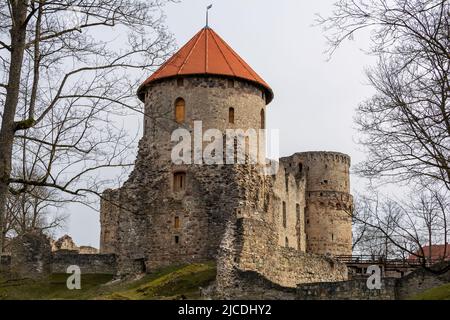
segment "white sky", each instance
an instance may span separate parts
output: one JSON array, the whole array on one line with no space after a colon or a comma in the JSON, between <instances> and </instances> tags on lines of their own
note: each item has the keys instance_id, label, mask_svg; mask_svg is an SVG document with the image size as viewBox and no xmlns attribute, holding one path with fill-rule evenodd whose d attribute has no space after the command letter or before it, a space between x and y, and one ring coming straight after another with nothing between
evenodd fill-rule
<instances>
[{"instance_id":1,"label":"white sky","mask_svg":"<svg viewBox=\"0 0 450 320\"><path fill-rule=\"evenodd\" d=\"M350 155L355 163L360 162L364 156L355 142L358 136L353 119L357 105L374 92L366 83L364 69L373 62L373 58L367 56L360 50L368 47L368 34L360 34L354 41L345 43L328 62L324 51L328 48L321 27L313 27L316 12L326 16L330 13L335 0L305 1L293 0L184 0L180 3L168 5L166 9L168 27L175 36L178 46L182 46L205 25L205 8L210 2L214 5L210 13L210 25L274 90L275 98L268 108L268 129L280 129L280 138L281 156L287 156L297 152L308 151L339 151ZM59 231L57 235L70 234L78 245L90 245L98 247L100 228L98 212L76 205L67 208L71 216L66 229ZM363 186L362 181L352 176L353 189Z\"/></svg>"}]
</instances>

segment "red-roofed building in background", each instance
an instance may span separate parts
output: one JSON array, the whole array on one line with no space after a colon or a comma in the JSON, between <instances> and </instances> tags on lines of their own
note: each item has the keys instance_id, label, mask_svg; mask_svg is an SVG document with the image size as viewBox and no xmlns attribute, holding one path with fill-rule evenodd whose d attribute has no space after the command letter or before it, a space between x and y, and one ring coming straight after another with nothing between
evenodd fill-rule
<instances>
[{"instance_id":1,"label":"red-roofed building in background","mask_svg":"<svg viewBox=\"0 0 450 320\"><path fill-rule=\"evenodd\" d=\"M430 246L424 246L423 249L423 253L428 260L436 261L441 260L450 261L450 244L446 244L448 245L432 245L431 248L431 253L430 250ZM418 260L419 258L415 256L411 255L409 259L412 260ZM422 252L420 252L416 253L420 256L422 255Z\"/></svg>"}]
</instances>

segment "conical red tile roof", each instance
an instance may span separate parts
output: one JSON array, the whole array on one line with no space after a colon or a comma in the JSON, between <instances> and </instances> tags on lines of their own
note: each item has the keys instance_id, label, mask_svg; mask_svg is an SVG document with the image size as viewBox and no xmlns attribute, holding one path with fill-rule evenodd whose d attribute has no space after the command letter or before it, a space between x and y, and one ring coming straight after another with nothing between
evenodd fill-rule
<instances>
[{"instance_id":1,"label":"conical red tile roof","mask_svg":"<svg viewBox=\"0 0 450 320\"><path fill-rule=\"evenodd\" d=\"M273 98L273 92L269 85L227 44L220 36L209 27L205 27L199 32L185 45L146 80L139 89L138 94L142 91L145 86L155 81L162 79L190 75L218 75L232 77L247 80L257 84L264 88L266 92L267 103L271 102Z\"/></svg>"}]
</instances>

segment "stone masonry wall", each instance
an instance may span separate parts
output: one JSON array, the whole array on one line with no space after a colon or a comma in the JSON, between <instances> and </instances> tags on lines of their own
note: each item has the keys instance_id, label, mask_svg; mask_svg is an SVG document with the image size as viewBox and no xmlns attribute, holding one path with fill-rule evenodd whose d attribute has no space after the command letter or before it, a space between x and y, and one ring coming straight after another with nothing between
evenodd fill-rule
<instances>
[{"instance_id":1,"label":"stone masonry wall","mask_svg":"<svg viewBox=\"0 0 450 320\"><path fill-rule=\"evenodd\" d=\"M351 161L349 156L334 152L308 152L304 153L298 153L290 157L281 159L282 164L293 172L297 170L299 175L304 175L306 179L305 205L304 209L306 222L305 226L306 232L307 252L318 254L331 254L336 256L352 254L352 230L351 209L353 205L353 199L350 193L350 176L349 172Z\"/></svg>"},{"instance_id":2,"label":"stone masonry wall","mask_svg":"<svg viewBox=\"0 0 450 320\"><path fill-rule=\"evenodd\" d=\"M227 278L233 280L232 285L224 286L218 282L218 289L217 297L228 299L257 299L262 300L266 299L305 300L407 300L427 290L450 283L450 270L442 274L438 274L419 268L410 274L402 278L383 278L381 289L370 290L367 285L367 277L361 277L353 279L349 281L327 282L303 284L298 285L296 289L282 286L275 284L256 272L236 270L233 273L234 278ZM431 269L438 270L443 270L448 266L448 262L435 266Z\"/></svg>"},{"instance_id":3,"label":"stone masonry wall","mask_svg":"<svg viewBox=\"0 0 450 320\"><path fill-rule=\"evenodd\" d=\"M278 285L266 279L258 273L251 271L245 271L237 270L235 273L238 280L233 287L228 287L226 292L216 293L215 298L227 299L232 300L236 299L243 300L396 300L396 279L383 279L383 285L381 290L368 290L365 279L328 283L301 284L296 288L285 287Z\"/></svg>"},{"instance_id":4,"label":"stone masonry wall","mask_svg":"<svg viewBox=\"0 0 450 320\"><path fill-rule=\"evenodd\" d=\"M399 278L398 293L398 299L407 299L412 297L424 291L450 283L450 270L445 273L441 274L436 274L428 270L427 271L421 268L417 270L400 279ZM449 265L447 263L443 263L435 266L431 269L438 270L442 270Z\"/></svg>"},{"instance_id":5,"label":"stone masonry wall","mask_svg":"<svg viewBox=\"0 0 450 320\"><path fill-rule=\"evenodd\" d=\"M172 163L171 154L176 142L171 142L171 135L177 129L185 129L194 136L194 121L202 121L202 134L209 129L217 129L224 133L226 129L258 129L265 125L261 121L261 113L266 111L266 100L260 87L243 81L211 76L207 77L185 77L181 83L175 79L164 80L149 87L145 96L144 136L140 143L134 170L122 188L105 192L101 207L101 253L113 253L117 255L118 270L120 275L153 270L176 263L187 263L216 259L229 221L243 221L242 237L234 244L242 254L243 270L257 270L277 283L295 286L300 281L331 281L342 278L342 269L331 261L314 255L304 255L307 248L312 253L330 254L346 253L349 242L351 247L351 223L343 219L342 211L335 206L336 212L324 205L317 209L315 229L308 227L306 215L309 209L308 191L315 183L324 163L329 166L329 189L347 195L349 189L348 172L349 160L346 156L330 153L301 155L295 155L291 160L283 162L276 176L263 176L259 167L250 165L180 165ZM175 100L183 98L186 104L186 121L180 125L174 121ZM279 260L281 265L272 270L268 263L262 268L252 257L252 246L256 246L256 253L277 265ZM185 188L178 191L174 189L174 174L185 173ZM234 123L228 123L229 108L234 108ZM191 140L191 149L197 153L199 145ZM325 234L317 237L310 231L318 229ZM296 263L304 268L304 274L297 270ZM311 166L310 172L299 165L303 160L305 168ZM325 235L333 238L322 240ZM307 243L310 236L312 243ZM319 218L333 221L323 221Z\"/></svg>"},{"instance_id":6,"label":"stone masonry wall","mask_svg":"<svg viewBox=\"0 0 450 320\"><path fill-rule=\"evenodd\" d=\"M104 200L101 201L100 216L101 233L100 236L100 252L104 254L115 253L117 252L118 248L117 238L118 234L119 220L120 209L119 207L120 203L119 194L118 190L106 190L103 194Z\"/></svg>"},{"instance_id":7,"label":"stone masonry wall","mask_svg":"<svg viewBox=\"0 0 450 320\"><path fill-rule=\"evenodd\" d=\"M93 254L80 254L76 252L65 251L61 251L52 254L49 264L48 273L66 273L68 267L75 265L80 267L83 274L117 274L117 262L114 254L105 255ZM2 256L0 260L0 272L9 274L11 271L11 256Z\"/></svg>"},{"instance_id":8,"label":"stone masonry wall","mask_svg":"<svg viewBox=\"0 0 450 320\"><path fill-rule=\"evenodd\" d=\"M68 267L74 265L79 266L81 270L82 274L116 274L117 270L116 259L115 255L111 254L107 255L89 254L66 253L62 252L56 252L58 253L53 253L51 267L53 273L66 273Z\"/></svg>"},{"instance_id":9,"label":"stone masonry wall","mask_svg":"<svg viewBox=\"0 0 450 320\"><path fill-rule=\"evenodd\" d=\"M274 232L271 225L265 222L252 219L242 219L238 221L237 232L240 244L240 251L237 265L238 269L245 271L255 271L274 283L287 287L295 287L301 283L340 281L347 280L347 270L346 266L328 257L301 252L292 248L287 248L279 246L275 243Z\"/></svg>"},{"instance_id":10,"label":"stone masonry wall","mask_svg":"<svg viewBox=\"0 0 450 320\"><path fill-rule=\"evenodd\" d=\"M202 261L212 259L216 256L225 221L239 204L239 192L244 193L234 177L234 167L222 165L206 166L194 166L174 165L171 160L171 152L175 143L171 141L171 133L177 129L183 128L193 133L195 121L203 121L203 132L209 129L218 129L224 131L230 128L238 127L244 130L261 127L260 118L261 110L265 110L265 101L261 89L242 81L233 81L231 86L229 80L216 77L193 77L184 79L184 83L181 87L176 80L164 81L153 85L147 92L145 105L146 113L144 120L145 132L140 144L134 171L120 190L107 190L102 206L101 220L102 228L101 253L117 253L118 257L119 270L124 274L145 270L149 271L164 266L176 263ZM186 101L186 122L180 125L174 121L174 104L179 97ZM176 172L186 173L186 189L175 193L173 177ZM235 124L228 124L228 111L231 106L235 109ZM179 227L175 226L175 220L179 220Z\"/></svg>"},{"instance_id":11,"label":"stone masonry wall","mask_svg":"<svg viewBox=\"0 0 450 320\"><path fill-rule=\"evenodd\" d=\"M50 239L45 235L37 231L26 233L15 238L11 242L11 255L10 272L15 276L23 278L35 279L36 278L46 278L51 272L51 248Z\"/></svg>"},{"instance_id":12,"label":"stone masonry wall","mask_svg":"<svg viewBox=\"0 0 450 320\"><path fill-rule=\"evenodd\" d=\"M326 283L306 284L298 286L296 295L296 299L301 300L396 300L396 279L385 278L382 282L382 288L379 290L369 290L367 286L367 279L357 279L349 281L341 282Z\"/></svg>"},{"instance_id":13,"label":"stone masonry wall","mask_svg":"<svg viewBox=\"0 0 450 320\"><path fill-rule=\"evenodd\" d=\"M306 181L303 176L294 175L289 169L281 165L276 175L270 178L270 182L264 181L258 182L262 185L268 186L265 191L270 199L270 203L267 209L271 214L271 216L263 216L264 221L274 224L275 228L274 232L278 235L278 246L292 248L304 252L306 251L305 214L304 215ZM286 221L284 221L284 214L286 214Z\"/></svg>"}]
</instances>

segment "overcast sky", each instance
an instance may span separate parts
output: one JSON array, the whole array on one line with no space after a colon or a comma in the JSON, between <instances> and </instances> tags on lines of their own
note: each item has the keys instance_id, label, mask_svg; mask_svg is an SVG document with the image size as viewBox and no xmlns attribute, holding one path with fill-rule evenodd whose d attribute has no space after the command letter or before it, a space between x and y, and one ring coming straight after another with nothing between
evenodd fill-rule
<instances>
[{"instance_id":1,"label":"overcast sky","mask_svg":"<svg viewBox=\"0 0 450 320\"><path fill-rule=\"evenodd\" d=\"M368 35L364 34L345 44L335 53L329 62L324 52L327 48L326 40L320 27L315 27L315 14L319 13L325 16L331 12L334 0L307 1L289 0L184 0L177 4L171 4L166 7L167 25L176 38L178 46L182 46L205 25L205 7L212 2L213 8L210 13L210 26L261 76L274 90L275 98L268 108L268 128L280 129L280 154L285 156L304 151L339 151L350 155L355 163L361 161L364 156L355 142L358 136L353 120L357 105L374 92L366 82L364 71L366 67L373 63L373 58L367 56L361 51L368 46ZM98 247L100 228L98 212L75 205L69 207L70 219L65 229L59 231L57 235L70 234L78 245L90 245ZM352 176L353 189L361 187L363 182Z\"/></svg>"}]
</instances>

